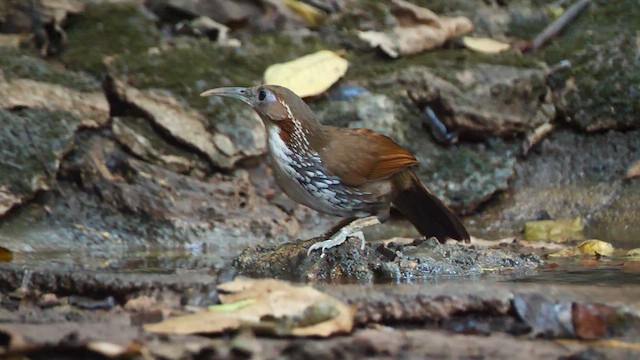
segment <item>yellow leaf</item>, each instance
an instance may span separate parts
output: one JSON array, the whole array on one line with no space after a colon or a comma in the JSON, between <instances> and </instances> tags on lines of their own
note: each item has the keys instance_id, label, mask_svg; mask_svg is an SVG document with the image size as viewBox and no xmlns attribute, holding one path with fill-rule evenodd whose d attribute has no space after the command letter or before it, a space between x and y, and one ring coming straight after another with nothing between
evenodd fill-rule
<instances>
[{"instance_id":1,"label":"yellow leaf","mask_svg":"<svg viewBox=\"0 0 640 360\"><path fill-rule=\"evenodd\" d=\"M146 331L171 334L217 333L242 327L247 327L262 331L268 328L277 329L277 335L310 336L326 337L336 333L350 332L353 327L354 310L344 303L309 286L297 286L284 281L272 279L238 279L218 286L223 311L211 311L170 318L158 323L144 325Z\"/></svg>"},{"instance_id":2,"label":"yellow leaf","mask_svg":"<svg viewBox=\"0 0 640 360\"><path fill-rule=\"evenodd\" d=\"M501 52L510 48L510 44L504 43L488 38L476 38L464 36L462 39L464 46L469 49L474 51L484 53L488 53L492 54Z\"/></svg>"},{"instance_id":3,"label":"yellow leaf","mask_svg":"<svg viewBox=\"0 0 640 360\"><path fill-rule=\"evenodd\" d=\"M583 242L576 247L582 254L590 255L594 255L598 254L600 255L609 256L613 254L613 248L612 244L599 240L594 239L588 240Z\"/></svg>"},{"instance_id":4,"label":"yellow leaf","mask_svg":"<svg viewBox=\"0 0 640 360\"><path fill-rule=\"evenodd\" d=\"M576 256L577 254L577 252L575 248L565 248L555 253L551 253L546 255L548 257L569 257Z\"/></svg>"},{"instance_id":5,"label":"yellow leaf","mask_svg":"<svg viewBox=\"0 0 640 360\"><path fill-rule=\"evenodd\" d=\"M547 5L547 10L553 17L555 19L559 18L564 12L565 10L561 7L550 4L551 5Z\"/></svg>"},{"instance_id":6,"label":"yellow leaf","mask_svg":"<svg viewBox=\"0 0 640 360\"><path fill-rule=\"evenodd\" d=\"M627 252L626 256L633 257L640 257L640 248L634 248L636 249L632 249Z\"/></svg>"},{"instance_id":7,"label":"yellow leaf","mask_svg":"<svg viewBox=\"0 0 640 360\"><path fill-rule=\"evenodd\" d=\"M526 222L524 226L524 239L529 241L542 240L546 240L563 241L569 239L583 239L583 226L581 217L577 217L572 219L547 220Z\"/></svg>"},{"instance_id":8,"label":"yellow leaf","mask_svg":"<svg viewBox=\"0 0 640 360\"><path fill-rule=\"evenodd\" d=\"M297 14L304 19L307 24L311 26L315 26L321 23L326 17L326 13L315 7L305 3L298 0L284 0L284 4Z\"/></svg>"},{"instance_id":9,"label":"yellow leaf","mask_svg":"<svg viewBox=\"0 0 640 360\"><path fill-rule=\"evenodd\" d=\"M301 97L314 96L322 93L332 86L336 82L346 73L348 66L348 61L331 51L323 50L312 54L307 55L289 62L271 65L266 70L264 76L264 80L266 84L285 86Z\"/></svg>"}]
</instances>

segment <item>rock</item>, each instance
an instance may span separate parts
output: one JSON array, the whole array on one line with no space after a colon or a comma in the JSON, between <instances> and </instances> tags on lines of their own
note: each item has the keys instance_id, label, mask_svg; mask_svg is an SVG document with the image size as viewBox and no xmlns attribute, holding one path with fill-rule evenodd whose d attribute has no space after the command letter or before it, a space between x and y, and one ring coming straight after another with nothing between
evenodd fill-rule
<instances>
[{"instance_id":1,"label":"rock","mask_svg":"<svg viewBox=\"0 0 640 360\"><path fill-rule=\"evenodd\" d=\"M404 142L408 124L397 118L396 102L386 95L367 93L363 93L356 96L340 101L333 101L320 108L316 113L324 124L345 127L360 128L364 127L392 137L399 142Z\"/></svg>"},{"instance_id":2,"label":"rock","mask_svg":"<svg viewBox=\"0 0 640 360\"><path fill-rule=\"evenodd\" d=\"M11 111L0 108L0 143L2 143L3 154L0 158L0 216L5 215L11 208L33 197L37 191L48 190L53 186L62 157L70 150L73 144L73 135L81 121L69 113L57 110L33 109L25 108Z\"/></svg>"},{"instance_id":3,"label":"rock","mask_svg":"<svg viewBox=\"0 0 640 360\"><path fill-rule=\"evenodd\" d=\"M87 127L96 127L105 125L109 117L109 106L103 93L96 91L77 91L60 85L25 79L16 79L5 81L0 80L0 91L3 95L0 99L0 108L10 109L24 107L46 109L53 111L67 111L75 117L80 120L80 125Z\"/></svg>"},{"instance_id":4,"label":"rock","mask_svg":"<svg viewBox=\"0 0 640 360\"><path fill-rule=\"evenodd\" d=\"M543 263L536 255L523 255L504 250L497 250L482 248L471 248L456 244L441 245L432 240L417 240L408 245L392 244L387 245L371 244L366 246L364 251L360 249L360 240L350 238L348 242L338 247L327 250L325 256L315 252L307 256L306 251L309 245L320 240L316 238L307 241L283 244L275 248L265 247L249 248L234 260L234 265L243 275L261 277L267 276L295 281L307 281L354 282L364 283L385 281L400 282L410 282L418 279L425 280L446 276L468 276L481 274L485 268L502 269L507 268L515 271L535 268Z\"/></svg>"},{"instance_id":5,"label":"rock","mask_svg":"<svg viewBox=\"0 0 640 360\"><path fill-rule=\"evenodd\" d=\"M169 135L177 141L200 152L208 158L214 166L229 169L245 155L237 149L229 137L223 133L211 133L207 130L205 117L196 112L185 109L175 98L150 91L143 91L132 88L112 78L108 78L105 82L105 89L112 106L112 114L125 116L129 115L142 114L147 118L165 131Z\"/></svg>"},{"instance_id":6,"label":"rock","mask_svg":"<svg viewBox=\"0 0 640 360\"><path fill-rule=\"evenodd\" d=\"M108 2L90 4L74 21L67 29L67 44L60 58L64 64L71 68L86 71L97 77L101 77L105 70L105 63L107 59L120 54L128 54L135 55L147 52L151 48L158 45L160 35L156 23L156 18L139 3L125 1L112 3Z\"/></svg>"},{"instance_id":7,"label":"rock","mask_svg":"<svg viewBox=\"0 0 640 360\"><path fill-rule=\"evenodd\" d=\"M28 79L43 83L54 84L66 87L82 93L87 93L101 92L100 83L93 78L84 73L71 71L41 59L33 56L28 52L4 47L0 47L0 67L4 76L0 76L0 83L11 80ZM66 99L67 103L73 100Z\"/></svg>"},{"instance_id":8,"label":"rock","mask_svg":"<svg viewBox=\"0 0 640 360\"><path fill-rule=\"evenodd\" d=\"M221 24L238 23L259 17L262 13L260 5L253 1L247 0L234 1L228 0L216 0L212 1L206 0L153 0L148 2L147 6L154 11L161 17L167 17L184 16L184 13L193 18L200 16L206 16Z\"/></svg>"},{"instance_id":9,"label":"rock","mask_svg":"<svg viewBox=\"0 0 640 360\"><path fill-rule=\"evenodd\" d=\"M192 153L173 145L163 139L159 134L155 132L147 119L130 117L113 117L111 130L112 129L114 137L133 154L142 159L148 162L156 164L179 173L189 173L196 169L202 173L209 170L209 165L198 157L197 154Z\"/></svg>"},{"instance_id":10,"label":"rock","mask_svg":"<svg viewBox=\"0 0 640 360\"><path fill-rule=\"evenodd\" d=\"M640 231L640 227L634 219L640 210L640 182L627 182L621 181L628 166L640 156L640 132L637 130L625 132L611 132L600 134L591 134L577 133L564 129L553 133L534 148L525 159L519 160L516 166L516 175L510 192L500 196L478 216L474 218L474 222L479 229L500 229L491 237L519 236L523 223L532 218L539 210L544 210L554 218L568 218L580 216L586 219L585 233L587 237L613 241L617 247L626 242L632 247Z\"/></svg>"},{"instance_id":11,"label":"rock","mask_svg":"<svg viewBox=\"0 0 640 360\"><path fill-rule=\"evenodd\" d=\"M230 29L226 26L217 22L206 16L201 16L192 20L179 22L176 26L176 32L179 34L191 35L200 37L205 36L211 40L223 45L239 46L240 42L236 39L229 39L229 33Z\"/></svg>"},{"instance_id":12,"label":"rock","mask_svg":"<svg viewBox=\"0 0 640 360\"><path fill-rule=\"evenodd\" d=\"M456 131L461 139L479 139L494 136L508 137L533 131L538 127L553 120L556 114L550 91L545 83L546 75L543 70L519 68L501 65L477 64L449 73L450 79L455 79L456 84L440 77L427 68L415 67L400 71L397 76L398 81L402 82L409 91L412 99L420 109L428 105L448 129Z\"/></svg>"},{"instance_id":13,"label":"rock","mask_svg":"<svg viewBox=\"0 0 640 360\"><path fill-rule=\"evenodd\" d=\"M568 122L585 131L592 132L598 132L606 130L624 130L640 128L640 78L640 58L638 54L638 35L632 33L618 36L603 43L594 44L581 51L579 55L571 61L571 66L562 68L553 75L551 80L557 95L556 105Z\"/></svg>"}]
</instances>

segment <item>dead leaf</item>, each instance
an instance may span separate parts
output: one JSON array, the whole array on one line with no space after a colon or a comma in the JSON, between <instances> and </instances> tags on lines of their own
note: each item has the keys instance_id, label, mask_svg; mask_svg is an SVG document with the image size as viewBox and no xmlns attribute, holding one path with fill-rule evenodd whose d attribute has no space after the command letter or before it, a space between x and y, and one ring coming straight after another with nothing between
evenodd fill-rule
<instances>
[{"instance_id":1,"label":"dead leaf","mask_svg":"<svg viewBox=\"0 0 640 360\"><path fill-rule=\"evenodd\" d=\"M304 19L307 24L311 26L316 26L320 24L327 16L327 14L321 10L313 6L298 0L283 0L284 4L290 9Z\"/></svg>"},{"instance_id":2,"label":"dead leaf","mask_svg":"<svg viewBox=\"0 0 640 360\"><path fill-rule=\"evenodd\" d=\"M312 336L326 337L333 334L350 332L353 326L354 311L351 307L309 286L296 286L284 281L272 279L245 279L241 278L218 286L222 305L242 303L241 307L228 307L221 311L212 311L171 318L159 323L145 325L145 331L174 334L217 333L242 327L248 327L261 331L276 328L275 335Z\"/></svg>"},{"instance_id":3,"label":"dead leaf","mask_svg":"<svg viewBox=\"0 0 640 360\"><path fill-rule=\"evenodd\" d=\"M638 160L631 164L626 173L624 178L627 179L635 178L640 176L640 160Z\"/></svg>"},{"instance_id":4,"label":"dead leaf","mask_svg":"<svg viewBox=\"0 0 640 360\"><path fill-rule=\"evenodd\" d=\"M544 240L563 241L569 239L583 239L583 226L581 217L577 217L573 219L546 220L525 222L524 227L524 239L529 241Z\"/></svg>"},{"instance_id":5,"label":"dead leaf","mask_svg":"<svg viewBox=\"0 0 640 360\"><path fill-rule=\"evenodd\" d=\"M640 257L640 248L634 248L636 249L632 249L627 252L626 256L631 257Z\"/></svg>"},{"instance_id":6,"label":"dead leaf","mask_svg":"<svg viewBox=\"0 0 640 360\"><path fill-rule=\"evenodd\" d=\"M607 326L607 319L611 316L615 314L615 309L602 304L587 304L573 303L572 308L572 321L575 334L578 338L589 340L596 340L605 337Z\"/></svg>"},{"instance_id":7,"label":"dead leaf","mask_svg":"<svg viewBox=\"0 0 640 360\"><path fill-rule=\"evenodd\" d=\"M427 8L423 8L402 0L392 0L391 11L396 20L397 25L387 32L367 31L358 33L358 37L373 47L378 47L391 57L395 58L404 55L414 54L442 46L448 39L473 31L473 25L467 17L453 17L439 16Z\"/></svg>"},{"instance_id":8,"label":"dead leaf","mask_svg":"<svg viewBox=\"0 0 640 360\"><path fill-rule=\"evenodd\" d=\"M628 342L614 339L606 340L584 341L575 340L571 339L558 339L554 341L559 344L566 345L570 345L587 346L597 348L611 348L622 349L627 350L640 351L640 343Z\"/></svg>"},{"instance_id":9,"label":"dead leaf","mask_svg":"<svg viewBox=\"0 0 640 360\"><path fill-rule=\"evenodd\" d=\"M591 239L583 242L576 247L579 252L583 254L590 255L596 255L609 256L613 254L613 247L610 243L595 239Z\"/></svg>"},{"instance_id":10,"label":"dead leaf","mask_svg":"<svg viewBox=\"0 0 640 360\"><path fill-rule=\"evenodd\" d=\"M578 255L579 253L576 248L572 247L570 248L566 248L554 253L546 254L546 257L552 257L550 258L557 257L570 257Z\"/></svg>"},{"instance_id":11,"label":"dead leaf","mask_svg":"<svg viewBox=\"0 0 640 360\"><path fill-rule=\"evenodd\" d=\"M13 257L13 253L8 249L4 247L0 246L0 262L8 262L12 261Z\"/></svg>"},{"instance_id":12,"label":"dead leaf","mask_svg":"<svg viewBox=\"0 0 640 360\"><path fill-rule=\"evenodd\" d=\"M271 65L267 68L264 75L264 80L266 84L285 86L301 97L305 97L319 95L328 89L346 73L348 66L348 62L333 51L323 50L318 52L304 56L289 62Z\"/></svg>"},{"instance_id":13,"label":"dead leaf","mask_svg":"<svg viewBox=\"0 0 640 360\"><path fill-rule=\"evenodd\" d=\"M494 40L490 38L476 38L465 36L462 39L463 45L467 48L474 51L484 53L492 54L501 52L510 48L510 44L504 43Z\"/></svg>"}]
</instances>

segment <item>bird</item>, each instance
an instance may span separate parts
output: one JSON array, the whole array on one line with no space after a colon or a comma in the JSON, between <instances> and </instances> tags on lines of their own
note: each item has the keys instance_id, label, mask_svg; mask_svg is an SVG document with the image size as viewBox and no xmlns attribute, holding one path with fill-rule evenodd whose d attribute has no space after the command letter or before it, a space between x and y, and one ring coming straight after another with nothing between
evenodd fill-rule
<instances>
[{"instance_id":1,"label":"bird","mask_svg":"<svg viewBox=\"0 0 640 360\"><path fill-rule=\"evenodd\" d=\"M361 229L384 222L390 217L390 209L394 207L415 226L419 233L427 238L435 237L442 244L449 238L469 243L470 236L460 220L449 207L426 187L413 170L419 163L413 155L388 137L368 129L337 127L321 124L305 101L287 88L275 85L262 85L253 87L223 87L206 90L201 96L218 96L237 99L251 106L263 121L267 135L268 149L276 182L286 195L296 202L322 213L344 218L336 230L326 236L326 240L314 243L307 249L307 255L320 248L324 256L325 250L342 244L349 236L360 237L364 250L364 237Z\"/></svg>"}]
</instances>

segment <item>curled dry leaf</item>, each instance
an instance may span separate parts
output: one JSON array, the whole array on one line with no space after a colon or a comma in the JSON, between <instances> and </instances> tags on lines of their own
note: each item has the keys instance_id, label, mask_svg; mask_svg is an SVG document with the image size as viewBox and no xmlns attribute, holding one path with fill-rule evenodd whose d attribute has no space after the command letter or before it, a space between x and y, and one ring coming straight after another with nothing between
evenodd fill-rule
<instances>
[{"instance_id":1,"label":"curled dry leaf","mask_svg":"<svg viewBox=\"0 0 640 360\"><path fill-rule=\"evenodd\" d=\"M333 51L323 50L312 54L307 55L289 62L271 65L266 70L264 76L264 80L266 84L285 86L301 97L313 96L321 94L329 88L336 82L346 73L348 66L348 62Z\"/></svg>"},{"instance_id":2,"label":"curled dry leaf","mask_svg":"<svg viewBox=\"0 0 640 360\"><path fill-rule=\"evenodd\" d=\"M396 20L397 24L391 31L385 32L370 31L359 32L358 36L373 47L378 47L391 57L395 58L404 55L410 55L442 46L449 39L473 31L473 25L467 17L453 17L439 16L427 8L423 8L402 0L392 0L391 11Z\"/></svg>"},{"instance_id":3,"label":"curled dry leaf","mask_svg":"<svg viewBox=\"0 0 640 360\"><path fill-rule=\"evenodd\" d=\"M635 178L636 177L640 177L640 160L638 160L633 163L628 169L626 173L624 178L627 179Z\"/></svg>"},{"instance_id":4,"label":"curled dry leaf","mask_svg":"<svg viewBox=\"0 0 640 360\"><path fill-rule=\"evenodd\" d=\"M327 17L326 13L314 6L308 4L304 2L297 0L283 0L284 4L293 11L305 20L306 23L310 26L315 26L319 24Z\"/></svg>"},{"instance_id":5,"label":"curled dry leaf","mask_svg":"<svg viewBox=\"0 0 640 360\"><path fill-rule=\"evenodd\" d=\"M510 48L510 44L504 43L488 38L475 38L466 36L462 38L462 42L465 47L469 49L477 52L486 53L492 54L501 52Z\"/></svg>"},{"instance_id":6,"label":"curled dry leaf","mask_svg":"<svg viewBox=\"0 0 640 360\"><path fill-rule=\"evenodd\" d=\"M598 255L609 256L613 254L613 247L610 243L594 239L590 239L592 240L587 240L583 242L576 247L578 251L582 254L589 255Z\"/></svg>"},{"instance_id":7,"label":"curled dry leaf","mask_svg":"<svg viewBox=\"0 0 640 360\"><path fill-rule=\"evenodd\" d=\"M171 334L216 333L243 327L249 327L259 331L264 331L268 328L277 335L316 336L326 337L338 333L346 333L352 331L354 312L351 307L309 286L296 286L284 281L272 279L238 279L218 286L221 303L226 305L239 303L243 306L228 306L222 311L214 306L214 311L170 318L160 323L144 325L146 331Z\"/></svg>"},{"instance_id":8,"label":"curled dry leaf","mask_svg":"<svg viewBox=\"0 0 640 360\"><path fill-rule=\"evenodd\" d=\"M12 261L13 257L13 253L8 249L4 247L0 246L0 262L8 262Z\"/></svg>"},{"instance_id":9,"label":"curled dry leaf","mask_svg":"<svg viewBox=\"0 0 640 360\"><path fill-rule=\"evenodd\" d=\"M629 250L626 255L626 256L631 257L640 257L640 248L635 248L630 250Z\"/></svg>"},{"instance_id":10,"label":"curled dry leaf","mask_svg":"<svg viewBox=\"0 0 640 360\"><path fill-rule=\"evenodd\" d=\"M536 221L532 221L524 223L524 239L529 241L544 240L563 241L569 239L583 239L583 226L581 217L577 217L573 219L546 220Z\"/></svg>"}]
</instances>

